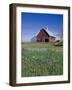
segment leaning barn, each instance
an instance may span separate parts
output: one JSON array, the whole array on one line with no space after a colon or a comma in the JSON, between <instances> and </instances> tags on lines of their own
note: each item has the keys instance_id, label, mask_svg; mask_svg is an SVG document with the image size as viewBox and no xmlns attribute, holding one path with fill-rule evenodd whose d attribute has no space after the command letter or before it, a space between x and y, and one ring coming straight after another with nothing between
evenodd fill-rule
<instances>
[{"instance_id":1,"label":"leaning barn","mask_svg":"<svg viewBox=\"0 0 72 90\"><path fill-rule=\"evenodd\" d=\"M54 42L55 41L55 37L54 36L50 36L44 28L42 28L38 34L30 40L33 42Z\"/></svg>"}]
</instances>

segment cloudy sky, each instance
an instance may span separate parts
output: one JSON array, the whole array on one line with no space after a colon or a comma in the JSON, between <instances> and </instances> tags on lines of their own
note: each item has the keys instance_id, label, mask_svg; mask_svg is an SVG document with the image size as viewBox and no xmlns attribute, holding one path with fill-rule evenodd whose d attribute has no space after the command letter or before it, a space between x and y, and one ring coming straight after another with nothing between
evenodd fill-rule
<instances>
[{"instance_id":1,"label":"cloudy sky","mask_svg":"<svg viewBox=\"0 0 72 90\"><path fill-rule=\"evenodd\" d=\"M27 42L29 42L33 36L34 37L40 30L41 29L43 28L41 27L48 27L48 28L47 32L51 35L54 36L58 37L56 38L62 37L63 29L63 15L58 14L60 15L57 14L47 14L33 13L26 13L22 12L21 15L21 35L22 41Z\"/></svg>"}]
</instances>

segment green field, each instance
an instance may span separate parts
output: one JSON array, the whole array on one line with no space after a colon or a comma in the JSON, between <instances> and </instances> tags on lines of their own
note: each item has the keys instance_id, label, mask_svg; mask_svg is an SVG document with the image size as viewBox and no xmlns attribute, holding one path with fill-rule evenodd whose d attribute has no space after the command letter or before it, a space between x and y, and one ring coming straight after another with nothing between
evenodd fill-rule
<instances>
[{"instance_id":1,"label":"green field","mask_svg":"<svg viewBox=\"0 0 72 90\"><path fill-rule=\"evenodd\" d=\"M21 60L22 58L21 63L21 76L24 77L39 76L46 76L50 75L48 76L55 75L62 75L63 73L63 46L54 46L53 44L49 43L22 43L22 54L21 52L22 57Z\"/></svg>"}]
</instances>

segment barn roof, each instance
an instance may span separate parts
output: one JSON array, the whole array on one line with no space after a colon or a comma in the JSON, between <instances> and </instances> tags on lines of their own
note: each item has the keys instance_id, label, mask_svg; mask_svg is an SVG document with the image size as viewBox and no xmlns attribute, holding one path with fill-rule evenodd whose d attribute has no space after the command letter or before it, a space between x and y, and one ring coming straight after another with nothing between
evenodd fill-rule
<instances>
[{"instance_id":1,"label":"barn roof","mask_svg":"<svg viewBox=\"0 0 72 90\"><path fill-rule=\"evenodd\" d=\"M56 38L54 36L50 36L52 38Z\"/></svg>"},{"instance_id":2,"label":"barn roof","mask_svg":"<svg viewBox=\"0 0 72 90\"><path fill-rule=\"evenodd\" d=\"M47 31L43 28L39 31L42 32L42 31L46 33L47 36L50 36Z\"/></svg>"}]
</instances>

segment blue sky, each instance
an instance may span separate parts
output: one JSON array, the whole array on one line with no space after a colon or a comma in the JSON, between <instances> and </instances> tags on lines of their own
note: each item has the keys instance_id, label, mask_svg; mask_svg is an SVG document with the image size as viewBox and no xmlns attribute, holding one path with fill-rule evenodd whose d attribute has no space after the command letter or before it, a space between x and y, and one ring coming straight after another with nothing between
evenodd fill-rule
<instances>
[{"instance_id":1,"label":"blue sky","mask_svg":"<svg viewBox=\"0 0 72 90\"><path fill-rule=\"evenodd\" d=\"M48 27L48 33L51 35L53 35L57 37L60 36L62 36L63 28L63 15L59 14L46 14L40 13L42 14L38 13L28 13L22 12L21 15L21 35L22 41L23 41L27 42L31 40L32 37L36 35L36 33L38 33L42 27Z\"/></svg>"}]
</instances>

